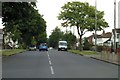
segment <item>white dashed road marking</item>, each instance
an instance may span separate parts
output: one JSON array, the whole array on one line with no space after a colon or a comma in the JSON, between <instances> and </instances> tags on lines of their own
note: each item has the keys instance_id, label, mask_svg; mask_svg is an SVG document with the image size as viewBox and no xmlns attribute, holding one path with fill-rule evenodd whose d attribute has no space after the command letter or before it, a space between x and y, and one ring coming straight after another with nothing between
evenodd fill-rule
<instances>
[{"instance_id":1,"label":"white dashed road marking","mask_svg":"<svg viewBox=\"0 0 120 80\"><path fill-rule=\"evenodd\" d=\"M51 72L51 74L54 74L54 71L52 66L50 66Z\"/></svg>"},{"instance_id":2,"label":"white dashed road marking","mask_svg":"<svg viewBox=\"0 0 120 80\"><path fill-rule=\"evenodd\" d=\"M47 52L49 62L51 73L52 74L54 74L54 70L52 66L51 67L52 64L49 53Z\"/></svg>"},{"instance_id":3,"label":"white dashed road marking","mask_svg":"<svg viewBox=\"0 0 120 80\"><path fill-rule=\"evenodd\" d=\"M50 60L49 62L50 66L52 64Z\"/></svg>"}]
</instances>

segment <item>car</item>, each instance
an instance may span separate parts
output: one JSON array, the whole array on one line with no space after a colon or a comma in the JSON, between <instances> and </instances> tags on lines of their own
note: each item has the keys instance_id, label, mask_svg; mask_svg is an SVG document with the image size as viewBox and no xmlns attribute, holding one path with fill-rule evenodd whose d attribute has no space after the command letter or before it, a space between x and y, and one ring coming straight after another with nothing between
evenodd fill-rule
<instances>
[{"instance_id":1,"label":"car","mask_svg":"<svg viewBox=\"0 0 120 80\"><path fill-rule=\"evenodd\" d=\"M64 51L67 51L67 47L68 49L67 45L67 41L59 41L58 46L58 51L62 51L60 50Z\"/></svg>"},{"instance_id":2,"label":"car","mask_svg":"<svg viewBox=\"0 0 120 80\"><path fill-rule=\"evenodd\" d=\"M39 51L44 50L44 51L48 51L48 47L46 43L41 43L39 47Z\"/></svg>"},{"instance_id":3,"label":"car","mask_svg":"<svg viewBox=\"0 0 120 80\"><path fill-rule=\"evenodd\" d=\"M33 51L34 50L35 52L36 48L37 50L36 45L30 45L29 47L29 51Z\"/></svg>"}]
</instances>

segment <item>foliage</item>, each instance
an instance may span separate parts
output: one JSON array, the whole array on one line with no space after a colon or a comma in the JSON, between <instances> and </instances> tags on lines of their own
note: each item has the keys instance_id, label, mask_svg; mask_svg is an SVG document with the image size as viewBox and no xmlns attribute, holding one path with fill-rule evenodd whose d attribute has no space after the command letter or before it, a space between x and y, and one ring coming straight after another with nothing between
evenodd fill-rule
<instances>
[{"instance_id":1,"label":"foliage","mask_svg":"<svg viewBox=\"0 0 120 80\"><path fill-rule=\"evenodd\" d=\"M65 27L70 27L75 26L77 27L77 31L80 37L80 47L82 44L82 37L85 33L87 31L91 31L95 30L95 19L96 21L95 17L95 13L97 17L97 25L96 30L100 30L106 27L108 27L108 23L104 20L106 19L103 19L104 13L105 12L101 11L95 10L97 9L93 6L91 6L87 3L86 3L75 1L72 2L69 2L67 3L63 6L61 11L58 17L59 20L63 20L62 26ZM79 49L82 50L82 48ZM94 12L96 11L96 13Z\"/></svg>"},{"instance_id":2,"label":"foliage","mask_svg":"<svg viewBox=\"0 0 120 80\"><path fill-rule=\"evenodd\" d=\"M53 31L51 35L49 37L49 41L48 39L49 45L50 46L54 48L57 48L58 46L58 41L61 40L62 40L63 34L63 33L57 26Z\"/></svg>"},{"instance_id":3,"label":"foliage","mask_svg":"<svg viewBox=\"0 0 120 80\"><path fill-rule=\"evenodd\" d=\"M34 45L38 44L37 43L34 36L33 36L31 40L31 44Z\"/></svg>"},{"instance_id":4,"label":"foliage","mask_svg":"<svg viewBox=\"0 0 120 80\"><path fill-rule=\"evenodd\" d=\"M92 46L88 41L88 37L87 39L85 36L83 46L83 50L90 50Z\"/></svg>"},{"instance_id":5,"label":"foliage","mask_svg":"<svg viewBox=\"0 0 120 80\"><path fill-rule=\"evenodd\" d=\"M63 40L68 42L68 48L69 48L73 49L75 45L76 41L76 36L72 34L72 33L68 31L69 32L64 33L59 29L61 28L56 27L53 31L51 35L50 35L48 40L49 44L49 46L54 47L52 48L57 48L58 46L58 42L59 40Z\"/></svg>"},{"instance_id":6,"label":"foliage","mask_svg":"<svg viewBox=\"0 0 120 80\"><path fill-rule=\"evenodd\" d=\"M103 50L103 46L97 46L97 50L98 52L102 52Z\"/></svg>"},{"instance_id":7,"label":"foliage","mask_svg":"<svg viewBox=\"0 0 120 80\"><path fill-rule=\"evenodd\" d=\"M68 51L76 54L87 55L97 54L96 53L95 51L84 51L74 50L70 50Z\"/></svg>"},{"instance_id":8,"label":"foliage","mask_svg":"<svg viewBox=\"0 0 120 80\"><path fill-rule=\"evenodd\" d=\"M27 50L23 49L9 49L11 50L6 50L2 51L2 56L10 56L16 54L21 53Z\"/></svg>"},{"instance_id":9,"label":"foliage","mask_svg":"<svg viewBox=\"0 0 120 80\"><path fill-rule=\"evenodd\" d=\"M2 5L2 15L3 19L2 17L3 25L5 26L4 31L5 33L9 33L10 35L10 36L12 35L11 39L15 42L17 39L19 43L20 44L24 44L26 46L30 44L31 44L32 40L33 35L35 37L35 41L38 42L39 42L39 38L42 39L42 37L42 36L40 35L44 34L46 35L46 23L42 16L42 14L41 16L38 12L38 10L36 10L36 3L32 2L31 3L29 2L30 3L26 2L3 2ZM45 36L43 38L47 37Z\"/></svg>"},{"instance_id":10,"label":"foliage","mask_svg":"<svg viewBox=\"0 0 120 80\"><path fill-rule=\"evenodd\" d=\"M76 36L74 35L70 32L66 32L63 36L63 40L66 40L68 43L68 48L73 49L75 48L76 42Z\"/></svg>"}]
</instances>

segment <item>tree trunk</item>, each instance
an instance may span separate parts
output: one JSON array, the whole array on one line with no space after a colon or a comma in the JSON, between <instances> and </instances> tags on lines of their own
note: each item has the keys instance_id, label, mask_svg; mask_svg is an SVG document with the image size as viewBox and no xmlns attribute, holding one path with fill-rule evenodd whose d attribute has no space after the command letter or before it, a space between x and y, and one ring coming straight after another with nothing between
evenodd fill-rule
<instances>
[{"instance_id":1,"label":"tree trunk","mask_svg":"<svg viewBox=\"0 0 120 80\"><path fill-rule=\"evenodd\" d=\"M82 34L80 33L79 26L77 24L77 29L79 37L80 37L79 42L80 43L79 46L79 50L82 51Z\"/></svg>"},{"instance_id":2,"label":"tree trunk","mask_svg":"<svg viewBox=\"0 0 120 80\"><path fill-rule=\"evenodd\" d=\"M79 48L80 46L80 51L82 51L82 35L80 35L80 40L79 41L80 43Z\"/></svg>"}]
</instances>

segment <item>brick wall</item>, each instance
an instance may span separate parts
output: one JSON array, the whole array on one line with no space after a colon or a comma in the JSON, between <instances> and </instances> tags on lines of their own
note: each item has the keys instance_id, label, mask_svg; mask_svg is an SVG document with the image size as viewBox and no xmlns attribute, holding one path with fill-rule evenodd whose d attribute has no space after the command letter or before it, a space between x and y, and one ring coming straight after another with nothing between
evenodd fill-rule
<instances>
[{"instance_id":1,"label":"brick wall","mask_svg":"<svg viewBox=\"0 0 120 80\"><path fill-rule=\"evenodd\" d=\"M115 51L110 47L103 47L103 51L106 51L112 53L110 52ZM117 53L120 53L120 48L118 48L116 49Z\"/></svg>"}]
</instances>

